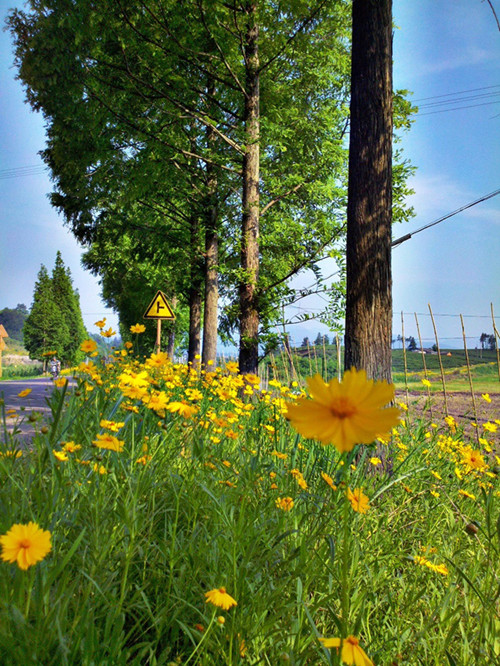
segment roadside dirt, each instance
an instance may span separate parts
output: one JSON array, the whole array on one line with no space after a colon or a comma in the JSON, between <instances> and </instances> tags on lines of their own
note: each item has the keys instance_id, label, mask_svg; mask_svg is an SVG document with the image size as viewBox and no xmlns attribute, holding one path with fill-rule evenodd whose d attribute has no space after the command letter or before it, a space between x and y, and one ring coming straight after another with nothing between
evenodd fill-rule
<instances>
[{"instance_id":1,"label":"roadside dirt","mask_svg":"<svg viewBox=\"0 0 500 666\"><path fill-rule=\"evenodd\" d=\"M472 399L470 392L453 392L447 394L446 407L443 394L431 394L431 404L427 414L432 417L433 421L440 424L447 414L454 417L457 422L462 426L467 434L475 436L475 429L472 423L476 421ZM477 422L482 436L482 424L488 421L493 423L500 418L500 392L496 393L489 392L491 403L482 398L480 393L475 395ZM409 392L408 397L408 404L411 411L417 414L422 414L427 402L427 396L421 393ZM487 439L497 444L500 442L500 425L497 423L498 429L496 433L488 433ZM399 401L406 402L406 391L397 391L396 396Z\"/></svg>"}]
</instances>

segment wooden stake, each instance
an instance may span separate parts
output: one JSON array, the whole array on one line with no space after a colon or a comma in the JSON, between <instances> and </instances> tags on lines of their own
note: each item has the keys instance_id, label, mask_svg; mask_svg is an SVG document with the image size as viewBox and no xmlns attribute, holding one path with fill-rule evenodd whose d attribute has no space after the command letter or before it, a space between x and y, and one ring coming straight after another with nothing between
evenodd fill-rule
<instances>
[{"instance_id":1,"label":"wooden stake","mask_svg":"<svg viewBox=\"0 0 500 666\"><path fill-rule=\"evenodd\" d=\"M497 361L497 366L498 370L499 380L500 382L500 354L498 342L500 335L496 327L494 312L493 307L493 303L490 303L493 328L495 341L495 345Z\"/></svg>"},{"instance_id":2,"label":"wooden stake","mask_svg":"<svg viewBox=\"0 0 500 666\"><path fill-rule=\"evenodd\" d=\"M472 401L473 408L473 412L476 424L478 423L476 403L473 387L471 371L467 346L464 324L462 314L460 314L460 319L461 323L463 340L464 344L464 349L469 381L470 390ZM475 429L476 436L479 445L479 429L477 426Z\"/></svg>"},{"instance_id":3,"label":"wooden stake","mask_svg":"<svg viewBox=\"0 0 500 666\"><path fill-rule=\"evenodd\" d=\"M405 330L404 327L404 314L401 310L401 318L403 345L404 372L405 376L405 385L406 401L407 407L409 402L408 379L407 357L406 352Z\"/></svg>"},{"instance_id":4,"label":"wooden stake","mask_svg":"<svg viewBox=\"0 0 500 666\"><path fill-rule=\"evenodd\" d=\"M429 302L428 306L433 326L437 350L443 389L444 407L446 416L449 416L447 398L446 383L445 385L444 371L441 358L441 353L440 349L438 336L434 318L430 304Z\"/></svg>"},{"instance_id":5,"label":"wooden stake","mask_svg":"<svg viewBox=\"0 0 500 666\"><path fill-rule=\"evenodd\" d=\"M423 364L424 374L425 379L429 382L428 377L426 362L425 357L425 352L423 348L421 334L417 315L414 311L414 316L415 318L420 347ZM430 412L431 420L433 416L432 409L431 398L430 387L426 386L428 397L428 403Z\"/></svg>"}]
</instances>

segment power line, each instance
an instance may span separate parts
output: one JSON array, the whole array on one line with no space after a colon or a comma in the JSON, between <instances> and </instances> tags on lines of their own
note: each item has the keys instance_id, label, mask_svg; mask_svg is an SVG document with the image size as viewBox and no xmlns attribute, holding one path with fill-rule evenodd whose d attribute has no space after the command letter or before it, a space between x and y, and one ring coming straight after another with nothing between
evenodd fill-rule
<instances>
[{"instance_id":1,"label":"power line","mask_svg":"<svg viewBox=\"0 0 500 666\"><path fill-rule=\"evenodd\" d=\"M432 97L419 98L412 101L415 102L426 101L428 100L459 95L461 95L473 92L478 92L495 88L500 88L500 84L496 84L494 85L477 88L440 95L430 96Z\"/></svg>"},{"instance_id":2,"label":"power line","mask_svg":"<svg viewBox=\"0 0 500 666\"><path fill-rule=\"evenodd\" d=\"M414 235L422 231L438 224L463 211L500 194L500 189L497 190L478 199L428 224L421 227L413 232L407 234L393 241L390 246L394 247L397 246L410 239Z\"/></svg>"},{"instance_id":3,"label":"power line","mask_svg":"<svg viewBox=\"0 0 500 666\"><path fill-rule=\"evenodd\" d=\"M7 169L0 170L0 180L22 177L37 175L41 174L48 169L43 165L29 165L31 166L18 167Z\"/></svg>"},{"instance_id":4,"label":"power line","mask_svg":"<svg viewBox=\"0 0 500 666\"><path fill-rule=\"evenodd\" d=\"M467 101L474 101L480 99L496 97L500 94L500 89L499 91L480 94L462 97L454 97L451 99L429 102L425 104L419 104L418 107L419 109L431 107L440 106L450 105Z\"/></svg>"},{"instance_id":5,"label":"power line","mask_svg":"<svg viewBox=\"0 0 500 666\"><path fill-rule=\"evenodd\" d=\"M459 110L473 108L490 105L499 104L500 100L497 101L471 105L462 106L434 111L431 111L417 114L417 117L419 117L441 113Z\"/></svg>"}]
</instances>

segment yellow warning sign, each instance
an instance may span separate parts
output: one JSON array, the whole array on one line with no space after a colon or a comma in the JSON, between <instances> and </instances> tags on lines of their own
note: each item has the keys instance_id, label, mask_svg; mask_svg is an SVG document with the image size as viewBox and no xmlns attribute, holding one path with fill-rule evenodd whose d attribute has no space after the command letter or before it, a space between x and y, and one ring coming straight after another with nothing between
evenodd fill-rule
<instances>
[{"instance_id":1,"label":"yellow warning sign","mask_svg":"<svg viewBox=\"0 0 500 666\"><path fill-rule=\"evenodd\" d=\"M9 337L7 332L2 324L0 324L0 337Z\"/></svg>"},{"instance_id":2,"label":"yellow warning sign","mask_svg":"<svg viewBox=\"0 0 500 666\"><path fill-rule=\"evenodd\" d=\"M170 306L167 301L166 296L159 289L151 302L143 316L144 319L157 319L174 320L175 316Z\"/></svg>"},{"instance_id":3,"label":"yellow warning sign","mask_svg":"<svg viewBox=\"0 0 500 666\"><path fill-rule=\"evenodd\" d=\"M6 349L6 344L2 337L0 337L0 351L2 351Z\"/></svg>"}]
</instances>

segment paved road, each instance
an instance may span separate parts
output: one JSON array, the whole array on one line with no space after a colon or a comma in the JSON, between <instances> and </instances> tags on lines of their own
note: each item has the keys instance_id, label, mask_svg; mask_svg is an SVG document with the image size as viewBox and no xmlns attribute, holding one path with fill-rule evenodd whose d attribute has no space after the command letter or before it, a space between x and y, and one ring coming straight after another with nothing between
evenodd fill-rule
<instances>
[{"instance_id":1,"label":"paved road","mask_svg":"<svg viewBox=\"0 0 500 666\"><path fill-rule=\"evenodd\" d=\"M28 420L31 413L36 412L46 419L50 414L50 410L45 399L50 396L54 387L52 379L46 378L39 379L11 380L0 382L0 397L4 399L6 413L10 410L15 410L15 414L6 414L6 422L8 431L12 432L15 427L21 431L21 436L24 441L28 440L35 432L34 424ZM25 397L19 397L19 393L26 389L31 389L31 393ZM2 424L0 435L0 442L5 441L5 435ZM40 421L37 421L37 427L40 428Z\"/></svg>"}]
</instances>

